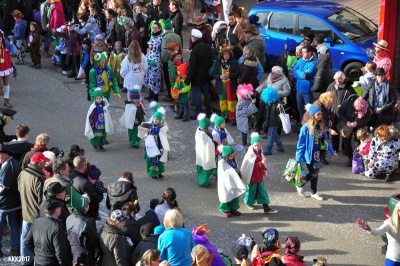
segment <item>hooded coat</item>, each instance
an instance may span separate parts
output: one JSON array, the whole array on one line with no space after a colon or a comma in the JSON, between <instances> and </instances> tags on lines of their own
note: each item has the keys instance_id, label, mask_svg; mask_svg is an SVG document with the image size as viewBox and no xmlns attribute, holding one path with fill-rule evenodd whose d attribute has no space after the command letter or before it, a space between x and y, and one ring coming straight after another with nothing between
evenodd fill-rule
<instances>
[{"instance_id":1,"label":"hooded coat","mask_svg":"<svg viewBox=\"0 0 400 266\"><path fill-rule=\"evenodd\" d=\"M124 204L128 202L133 202L138 199L137 191L137 187L133 183L126 179L122 178L117 181L108 185L107 189L107 193L106 206L111 212L117 209L121 209ZM137 213L140 209L139 203L137 206Z\"/></svg>"}]
</instances>

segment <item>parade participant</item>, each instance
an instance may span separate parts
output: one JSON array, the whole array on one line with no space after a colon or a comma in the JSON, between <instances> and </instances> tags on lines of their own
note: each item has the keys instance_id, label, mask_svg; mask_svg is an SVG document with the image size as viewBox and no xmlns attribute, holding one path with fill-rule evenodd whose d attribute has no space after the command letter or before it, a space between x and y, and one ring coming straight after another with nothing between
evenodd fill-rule
<instances>
[{"instance_id":1,"label":"parade participant","mask_svg":"<svg viewBox=\"0 0 400 266\"><path fill-rule=\"evenodd\" d=\"M100 89L96 89L93 94L95 101L91 105L87 113L85 129L85 133L84 135L88 137L93 148L98 151L103 151L105 150L103 146L107 143L106 136L107 138L107 134L112 134L114 133L112 121L108 109L109 104L107 100L103 98L103 94Z\"/></svg>"},{"instance_id":2,"label":"parade participant","mask_svg":"<svg viewBox=\"0 0 400 266\"><path fill-rule=\"evenodd\" d=\"M4 95L4 106L8 107L12 107L9 102L10 85L9 84L10 76L13 71L12 66L12 62L11 58L10 49L5 40L4 34L5 33L0 30L0 95Z\"/></svg>"},{"instance_id":3,"label":"parade participant","mask_svg":"<svg viewBox=\"0 0 400 266\"><path fill-rule=\"evenodd\" d=\"M244 147L247 146L247 136L250 130L249 121L252 115L258 111L257 107L255 106L256 98L252 99L253 93L253 88L251 84L243 84L238 86L237 93L239 99L238 103L236 107L237 127L239 131L241 131L242 140L242 144Z\"/></svg>"},{"instance_id":4,"label":"parade participant","mask_svg":"<svg viewBox=\"0 0 400 266\"><path fill-rule=\"evenodd\" d=\"M144 84L145 73L147 73L148 68L148 64L146 56L142 52L140 47L140 43L134 40L129 46L127 56L123 60L121 65L120 74L124 79L123 87L127 89L128 91L127 97L130 98L130 90L137 86L138 86L141 102L143 98L141 91Z\"/></svg>"},{"instance_id":5,"label":"parade participant","mask_svg":"<svg viewBox=\"0 0 400 266\"><path fill-rule=\"evenodd\" d=\"M223 157L218 163L218 195L220 203L218 209L225 217L238 216L242 214L237 210L240 208L239 201L239 196L246 192L246 189L241 179L240 174L240 169L236 161L234 151L232 147L228 145L223 146L219 144L218 149L222 153Z\"/></svg>"},{"instance_id":6,"label":"parade participant","mask_svg":"<svg viewBox=\"0 0 400 266\"><path fill-rule=\"evenodd\" d=\"M122 173L119 177L117 181L112 183L107 186L107 193L106 206L110 211L110 213L117 209L121 209L124 204L128 202L134 202L138 200L137 189L134 181L133 174L127 171ZM138 213L140 210L140 206L137 202L136 207Z\"/></svg>"},{"instance_id":7,"label":"parade participant","mask_svg":"<svg viewBox=\"0 0 400 266\"><path fill-rule=\"evenodd\" d=\"M243 160L241 168L240 167L243 181L246 185L246 193L244 197L244 203L250 210L254 210L256 208L252 205L256 203L262 204L264 213L273 213L277 211L269 207L270 201L269 196L264 183L264 179L267 175L267 169L266 165L267 159L263 156L262 152L261 141L259 134L254 132L251 136L251 145L248 150Z\"/></svg>"},{"instance_id":8,"label":"parade participant","mask_svg":"<svg viewBox=\"0 0 400 266\"><path fill-rule=\"evenodd\" d=\"M255 259L260 260L261 265L267 264L274 261L280 261L281 256L280 253L282 249L280 240L279 239L279 233L276 229L272 228L266 228L261 234L263 239L261 244L256 244L253 248L251 252L251 256L252 266Z\"/></svg>"},{"instance_id":9,"label":"parade participant","mask_svg":"<svg viewBox=\"0 0 400 266\"><path fill-rule=\"evenodd\" d=\"M309 172L306 178L311 180L311 197L318 200L324 200L318 193L317 195L318 174L319 170L317 164L319 163L320 155L320 145L327 145L329 153L336 157L339 155L332 149L322 118L323 118L322 113L320 108L314 105L308 104L305 109L310 113L310 118L307 123L302 126L300 130L299 139L297 144L296 157L296 162L298 163L305 162ZM296 187L299 195L303 197L305 196L303 187Z\"/></svg>"},{"instance_id":10,"label":"parade participant","mask_svg":"<svg viewBox=\"0 0 400 266\"><path fill-rule=\"evenodd\" d=\"M136 86L128 92L129 101L126 101L125 110L124 114L119 120L122 126L128 129L128 136L131 147L138 149L141 139L138 135L139 124L140 126L144 120L145 113L145 109L140 100L140 95L139 88Z\"/></svg>"},{"instance_id":11,"label":"parade participant","mask_svg":"<svg viewBox=\"0 0 400 266\"><path fill-rule=\"evenodd\" d=\"M154 112L150 128L138 127L142 130L147 131L148 136L146 137L154 138L155 145L160 154L153 157L149 157L147 153L147 149L145 150L144 155L144 159L146 159L146 164L147 174L151 177L156 180L160 180L164 178L162 173L165 171L164 167L164 163L167 162L168 157L168 153L170 150L167 134L168 126L163 126L162 121L164 115L160 112Z\"/></svg>"},{"instance_id":12,"label":"parade participant","mask_svg":"<svg viewBox=\"0 0 400 266\"><path fill-rule=\"evenodd\" d=\"M104 99L105 97L109 103L110 101L111 88L114 92L114 96L118 99L122 98L119 91L118 82L111 66L107 66L107 56L106 52L105 52L95 54L94 63L94 68L90 70L89 78L90 88L89 92L92 103L95 99L94 93L97 88L101 88L101 92L103 93Z\"/></svg>"},{"instance_id":13,"label":"parade participant","mask_svg":"<svg viewBox=\"0 0 400 266\"><path fill-rule=\"evenodd\" d=\"M123 60L126 56L126 54L123 50L122 44L120 41L116 41L114 45L114 49L110 54L109 61L108 59L108 64L113 70L119 85L121 88L124 83L123 77L120 75L121 65Z\"/></svg>"},{"instance_id":14,"label":"parade participant","mask_svg":"<svg viewBox=\"0 0 400 266\"><path fill-rule=\"evenodd\" d=\"M95 36L94 35L94 40L92 39L93 44L92 44L90 52L90 62L92 66L94 63L94 58L97 52L98 53L106 52L108 54L109 49L108 48L108 47L103 40L104 40L104 35L101 33L100 33ZM114 67L113 70L115 71Z\"/></svg>"},{"instance_id":15,"label":"parade participant","mask_svg":"<svg viewBox=\"0 0 400 266\"><path fill-rule=\"evenodd\" d=\"M200 113L198 116L199 126L196 132L195 138L196 146L196 154L197 176L197 181L200 186L206 187L211 185L210 179L210 175L215 171L216 167L215 150L216 143L213 141L212 134L209 127L210 127L211 123L204 113Z\"/></svg>"},{"instance_id":16,"label":"parade participant","mask_svg":"<svg viewBox=\"0 0 400 266\"><path fill-rule=\"evenodd\" d=\"M223 145L230 145L235 142L234 141L227 129L225 128L226 124L225 125L225 120L223 117L219 116L214 113L211 117L211 122L214 123L215 127L213 131L212 132L213 139L218 145L222 144ZM218 156L222 153L218 152Z\"/></svg>"},{"instance_id":17,"label":"parade participant","mask_svg":"<svg viewBox=\"0 0 400 266\"><path fill-rule=\"evenodd\" d=\"M188 100L189 96L189 92L191 88L191 84L187 85L185 84L185 80L187 76L187 73L188 63L186 62L177 67L177 75L174 86L173 88L179 90L179 96L177 100L176 98L176 102L180 104L179 113L178 115L173 118L177 119L181 119L182 117L182 122L186 122L189 121L189 105Z\"/></svg>"},{"instance_id":18,"label":"parade participant","mask_svg":"<svg viewBox=\"0 0 400 266\"><path fill-rule=\"evenodd\" d=\"M219 53L214 70L213 76L214 76L216 82L215 85L215 90L218 94L221 113L221 116L225 119L231 120L231 125L236 127L236 118L235 114L237 101L236 90L238 85L237 80L239 76L239 65L234 57L233 52L229 47L223 46Z\"/></svg>"},{"instance_id":19,"label":"parade participant","mask_svg":"<svg viewBox=\"0 0 400 266\"><path fill-rule=\"evenodd\" d=\"M32 62L31 67L35 67L35 69L40 69L41 67L40 43L40 36L38 23L37 25L36 22L31 22L30 25L30 33L28 39L28 46L30 49L30 55Z\"/></svg>"},{"instance_id":20,"label":"parade participant","mask_svg":"<svg viewBox=\"0 0 400 266\"><path fill-rule=\"evenodd\" d=\"M167 84L168 94L167 101L173 100L171 94L171 88L174 88L178 76L177 67L182 64L182 51L180 47L176 44L174 42L170 42L165 44L166 39L164 35L162 45L163 50L162 53L162 59L163 61L167 60L167 63L163 62L163 68L167 64L168 76L168 81L164 81L169 84L169 88ZM184 119L179 115L180 109L180 104L175 101L173 107L173 111L179 113L174 119ZM185 79L187 75L185 72ZM167 34L171 36L171 34Z\"/></svg>"}]
</instances>

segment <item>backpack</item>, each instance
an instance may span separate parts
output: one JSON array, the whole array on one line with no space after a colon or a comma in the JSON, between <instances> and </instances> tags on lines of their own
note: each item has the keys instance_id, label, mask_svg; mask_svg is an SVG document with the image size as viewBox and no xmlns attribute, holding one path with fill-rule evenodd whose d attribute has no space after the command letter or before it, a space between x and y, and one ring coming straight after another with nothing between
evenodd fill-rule
<instances>
[{"instance_id":1,"label":"backpack","mask_svg":"<svg viewBox=\"0 0 400 266\"><path fill-rule=\"evenodd\" d=\"M267 251L262 253L258 252L257 251L257 255L253 258L251 262L251 266L262 266L269 265L269 262L271 262L267 260L270 255L272 255L271 261L275 259L275 256L273 251ZM276 254L276 256L279 256L279 254Z\"/></svg>"}]
</instances>

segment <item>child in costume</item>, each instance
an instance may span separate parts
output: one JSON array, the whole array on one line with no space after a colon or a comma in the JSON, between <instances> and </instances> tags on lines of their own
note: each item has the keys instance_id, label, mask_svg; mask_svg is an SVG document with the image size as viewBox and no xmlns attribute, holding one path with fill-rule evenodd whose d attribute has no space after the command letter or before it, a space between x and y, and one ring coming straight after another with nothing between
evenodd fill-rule
<instances>
[{"instance_id":1,"label":"child in costume","mask_svg":"<svg viewBox=\"0 0 400 266\"><path fill-rule=\"evenodd\" d=\"M193 238L197 246L198 245L202 245L207 249L209 253L213 258L211 261L211 264L207 264L207 265L216 266L224 266L226 265L218 250L215 245L210 242L208 238L208 234L209 234L211 230L210 229L206 229L207 224L202 224L202 225L198 227L194 227L192 231ZM206 265L199 262L199 263L194 265Z\"/></svg>"},{"instance_id":2,"label":"child in costume","mask_svg":"<svg viewBox=\"0 0 400 266\"><path fill-rule=\"evenodd\" d=\"M121 68L121 64L124 59L126 55L124 51L123 52L122 42L120 41L116 41L114 45L114 49L111 53L109 58L108 65L112 67L116 76L118 83L121 88L124 83L124 80L120 73ZM130 89L132 88L128 88L126 89Z\"/></svg>"},{"instance_id":3,"label":"child in costume","mask_svg":"<svg viewBox=\"0 0 400 266\"><path fill-rule=\"evenodd\" d=\"M138 129L140 124L144 121L145 111L144 107L140 101L140 94L137 86L136 88L130 90L129 96L130 100L126 101L125 110L123 115L120 120L121 125L126 127L128 130L128 136L130 145L134 148L139 148L140 141L141 139L138 135Z\"/></svg>"},{"instance_id":4,"label":"child in costume","mask_svg":"<svg viewBox=\"0 0 400 266\"><path fill-rule=\"evenodd\" d=\"M31 67L35 67L36 69L40 69L41 67L40 43L40 38L39 29L38 25L34 22L30 22L30 33L28 39L28 47L30 47L30 55L32 62Z\"/></svg>"},{"instance_id":5,"label":"child in costume","mask_svg":"<svg viewBox=\"0 0 400 266\"><path fill-rule=\"evenodd\" d=\"M107 55L106 51L101 53L96 53L94 57L94 68L90 70L89 79L90 87L89 92L92 103L95 99L94 92L97 88L101 88L101 91L109 103L110 98L111 88L112 88L117 99L121 99L121 96L119 90L118 82L114 73L113 68L107 65Z\"/></svg>"},{"instance_id":6,"label":"child in costume","mask_svg":"<svg viewBox=\"0 0 400 266\"><path fill-rule=\"evenodd\" d=\"M92 67L91 63L90 62L90 56L91 44L91 40L88 38L84 38L82 42L81 59L81 68L84 70L85 74L85 79L84 83L87 84L89 84L89 73Z\"/></svg>"},{"instance_id":7,"label":"child in costume","mask_svg":"<svg viewBox=\"0 0 400 266\"><path fill-rule=\"evenodd\" d=\"M218 210L226 217L231 217L232 215L239 216L242 214L237 210L240 208L239 203L239 196L246 192L246 189L240 177L240 170L235 159L235 155L234 151L232 147L228 145L219 145L218 148L221 153L222 153L223 157L218 163L218 195L220 203Z\"/></svg>"},{"instance_id":8,"label":"child in costume","mask_svg":"<svg viewBox=\"0 0 400 266\"><path fill-rule=\"evenodd\" d=\"M225 127L225 120L223 117L219 116L214 113L211 117L211 122L213 122L215 126L214 130L212 132L213 140L217 142L218 145L222 144L223 145L230 145L235 142L234 141L230 134ZM220 157L221 153L221 152L217 150L216 151Z\"/></svg>"},{"instance_id":9,"label":"child in costume","mask_svg":"<svg viewBox=\"0 0 400 266\"><path fill-rule=\"evenodd\" d=\"M95 35L94 39L90 53L90 58L92 65L94 62L95 55L98 53L106 52L108 52L108 47L104 42L104 35L100 33L100 34Z\"/></svg>"},{"instance_id":10,"label":"child in costume","mask_svg":"<svg viewBox=\"0 0 400 266\"><path fill-rule=\"evenodd\" d=\"M91 105L88 111L86 119L85 134L90 140L90 142L94 149L102 151L106 150L102 147L106 144L106 138L107 134L113 134L113 126L112 122L111 117L108 111L108 102L104 97L103 99L103 94L100 89L94 91L93 96L95 100Z\"/></svg>"},{"instance_id":11,"label":"child in costume","mask_svg":"<svg viewBox=\"0 0 400 266\"><path fill-rule=\"evenodd\" d=\"M197 175L197 179L199 186L207 187L207 186L211 185L210 176L216 169L215 150L216 143L213 141L212 134L209 127L210 127L211 123L204 113L200 113L198 116L199 126L197 130L195 135Z\"/></svg>"},{"instance_id":12,"label":"child in costume","mask_svg":"<svg viewBox=\"0 0 400 266\"><path fill-rule=\"evenodd\" d=\"M144 159L146 159L147 167L146 165L147 170L147 174L154 179L159 180L165 177L161 174L165 171L164 168L164 164L168 158L168 153L170 149L166 132L168 131L168 127L163 126L162 122L163 120L163 114L157 111L153 115L152 121L149 128L140 127L140 129L148 132L148 137L153 138L160 153L161 154L152 158L148 157L147 150L145 150L144 155Z\"/></svg>"},{"instance_id":13,"label":"child in costume","mask_svg":"<svg viewBox=\"0 0 400 266\"><path fill-rule=\"evenodd\" d=\"M364 166L364 170L367 170L368 168L368 161L369 163L368 157L370 149L372 138L371 134L368 131L368 127L365 128L357 130L356 135L357 138L360 142L359 146L356 149L358 152L362 157ZM365 173L360 173L363 174Z\"/></svg>"},{"instance_id":14,"label":"child in costume","mask_svg":"<svg viewBox=\"0 0 400 266\"><path fill-rule=\"evenodd\" d=\"M272 155L272 150L274 142L277 144L279 152L284 152L281 139L278 133L278 128L282 125L279 116L279 109L281 105L279 102L280 98L278 92L272 87L268 87L262 91L261 99L265 104L265 110L260 110L260 112L264 112L264 120L265 120L264 124L266 125L267 129L268 142L266 146L265 150L263 154L266 155Z\"/></svg>"},{"instance_id":15,"label":"child in costume","mask_svg":"<svg viewBox=\"0 0 400 266\"><path fill-rule=\"evenodd\" d=\"M244 197L244 203L249 209L253 210L256 208L252 205L256 202L263 205L264 213L272 213L277 211L269 207L270 200L264 183L264 177L267 173L266 160L262 153L261 140L259 134L255 132L251 134L251 145L248 150L244 158L242 163L241 170L243 181L246 185L246 193Z\"/></svg>"},{"instance_id":16,"label":"child in costume","mask_svg":"<svg viewBox=\"0 0 400 266\"><path fill-rule=\"evenodd\" d=\"M251 84L243 84L238 86L237 91L237 95L239 99L238 103L236 107L236 113L237 127L240 132L241 130L242 142L243 146L247 146L247 136L250 130L249 121L251 117L250 116L256 113L258 110L255 104L257 99L252 99L253 92L253 88Z\"/></svg>"},{"instance_id":17,"label":"child in costume","mask_svg":"<svg viewBox=\"0 0 400 266\"><path fill-rule=\"evenodd\" d=\"M10 88L9 81L11 73L13 73L12 61L10 51L10 46L6 43L5 38L3 31L0 30L0 81L1 79L0 86L0 95L4 95L4 106L8 107L12 107L10 103L9 102L9 98Z\"/></svg>"},{"instance_id":18,"label":"child in costume","mask_svg":"<svg viewBox=\"0 0 400 266\"><path fill-rule=\"evenodd\" d=\"M187 75L188 63L186 62L177 67L177 70L178 74L176 78L176 81L173 88L178 90L180 91L178 100L176 98L176 102L180 104L179 112L181 112L176 116L173 118L177 119L183 119L182 122L186 122L189 121L189 106L188 101L189 93L191 86L190 84L186 85L184 82L186 78Z\"/></svg>"},{"instance_id":19,"label":"child in costume","mask_svg":"<svg viewBox=\"0 0 400 266\"><path fill-rule=\"evenodd\" d=\"M181 65L182 56L181 55L182 52L179 46L174 43L170 42L172 43L167 43L167 44L164 49L168 51L169 53L168 69L169 71L169 78L171 85L171 90L174 89L176 80L178 76L177 67ZM179 114L179 103L175 101L173 107L173 111ZM179 119L183 119L181 118L176 118Z\"/></svg>"}]
</instances>

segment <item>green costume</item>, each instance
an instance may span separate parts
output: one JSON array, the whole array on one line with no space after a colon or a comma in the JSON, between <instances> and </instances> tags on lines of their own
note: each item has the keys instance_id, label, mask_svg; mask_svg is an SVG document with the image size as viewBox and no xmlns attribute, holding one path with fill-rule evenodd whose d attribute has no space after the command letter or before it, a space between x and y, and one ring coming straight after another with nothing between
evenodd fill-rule
<instances>
[{"instance_id":1,"label":"green costume","mask_svg":"<svg viewBox=\"0 0 400 266\"><path fill-rule=\"evenodd\" d=\"M270 204L269 196L265 187L264 181L260 183L248 184L246 186L246 192L244 198L244 203L247 205L252 205L256 203L261 204Z\"/></svg>"},{"instance_id":2,"label":"green costume","mask_svg":"<svg viewBox=\"0 0 400 266\"><path fill-rule=\"evenodd\" d=\"M220 203L218 209L221 212L228 213L232 211L238 210L240 208L239 201L239 197L237 197L232 200L226 203Z\"/></svg>"}]
</instances>

